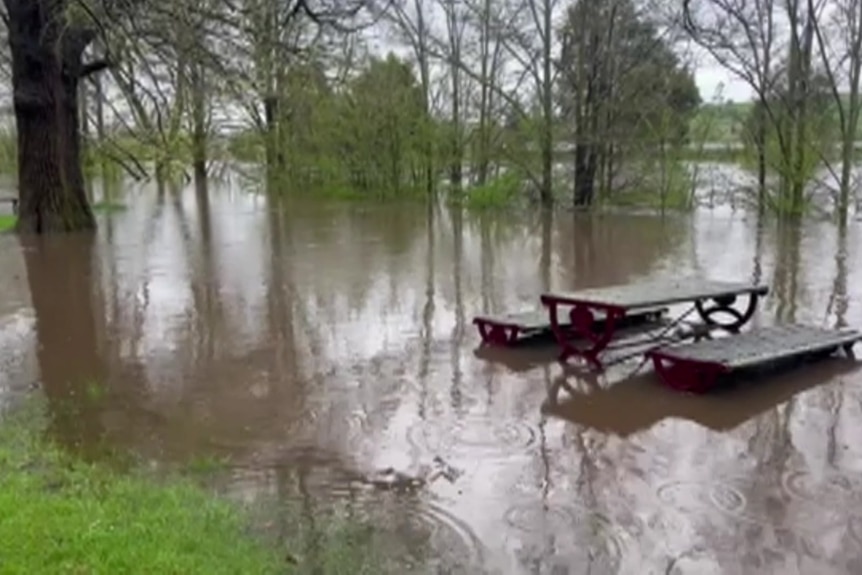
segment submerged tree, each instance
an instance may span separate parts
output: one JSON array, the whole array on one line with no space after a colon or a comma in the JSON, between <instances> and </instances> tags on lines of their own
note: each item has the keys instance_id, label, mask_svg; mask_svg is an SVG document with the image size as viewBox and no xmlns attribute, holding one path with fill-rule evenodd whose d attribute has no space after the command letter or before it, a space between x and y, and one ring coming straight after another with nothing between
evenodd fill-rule
<instances>
[{"instance_id":1,"label":"submerged tree","mask_svg":"<svg viewBox=\"0 0 862 575\"><path fill-rule=\"evenodd\" d=\"M573 128L574 142L574 204L584 207L591 205L596 197L596 187L607 192L613 188L612 177L618 172L624 159L644 149L661 153L669 146L683 143L687 135L688 121L701 100L691 71L684 67L657 26L645 18L632 0L603 0L595 3L580 0L570 6L562 29L561 80L559 91L564 117Z\"/></svg>"},{"instance_id":2,"label":"submerged tree","mask_svg":"<svg viewBox=\"0 0 862 575\"><path fill-rule=\"evenodd\" d=\"M81 17L76 18L68 0L4 0L12 65L13 101L17 132L20 210L18 224L19 231L41 233L95 228L95 221L86 196L80 156L81 144L78 113L78 86L82 78L106 67L106 61L84 62L84 52L97 35L95 24Z\"/></svg>"},{"instance_id":3,"label":"submerged tree","mask_svg":"<svg viewBox=\"0 0 862 575\"><path fill-rule=\"evenodd\" d=\"M138 30L131 23L137 20L160 20L152 15L184 15L183 21L219 20L223 35L229 35L224 28L236 25L232 19L220 14L220 8L229 7L234 11L246 12L250 7L225 0L210 2L171 2L167 0L3 0L4 13L0 14L7 28L12 67L12 78L17 135L20 208L18 230L28 234L94 229L95 220L86 195L81 163L81 135L79 121L79 84L83 78L118 63L110 61L114 54L92 62L85 61L85 51L100 36L106 46L111 46L115 36L134 36L134 41L156 49L164 38L164 34ZM340 25L356 19L366 4L366 0L335 2L331 0L290 0L272 4L274 25L281 29L300 19L306 19L316 26ZM191 78L196 95L200 95L204 70L197 65L192 68ZM219 68L227 58L216 53L206 55L212 66ZM201 46L195 46L195 60L202 60ZM192 18L187 11L198 11L201 18ZM193 106L200 119L202 106ZM199 120L196 136L203 136ZM195 44L203 44L203 38L195 38Z\"/></svg>"}]
</instances>

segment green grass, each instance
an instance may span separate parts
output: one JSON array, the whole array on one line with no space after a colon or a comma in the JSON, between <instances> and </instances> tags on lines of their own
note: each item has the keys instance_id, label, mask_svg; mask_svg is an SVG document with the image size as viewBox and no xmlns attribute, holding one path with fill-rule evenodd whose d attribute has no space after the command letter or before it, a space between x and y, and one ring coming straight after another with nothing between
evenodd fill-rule
<instances>
[{"instance_id":1,"label":"green grass","mask_svg":"<svg viewBox=\"0 0 862 575\"><path fill-rule=\"evenodd\" d=\"M108 201L110 202L100 202L96 203L91 206L94 212L99 213L112 213L126 209L126 205L118 202ZM17 223L17 216L9 214L0 214L0 233L12 231Z\"/></svg>"},{"instance_id":2,"label":"green grass","mask_svg":"<svg viewBox=\"0 0 862 575\"><path fill-rule=\"evenodd\" d=\"M222 498L204 486L225 468L226 461L219 457L199 453L182 470L151 472L126 452L106 451L96 463L85 461L45 438L48 411L42 401L35 399L8 413L0 412L0 573L79 574L83 575L140 573L167 574L294 574L315 572L321 575L382 575L407 572L381 552L389 540L363 521L331 512L315 512L315 524L309 527L297 503L267 500L246 508ZM85 402L101 402L107 392L100 384L87 383L83 397ZM50 411L73 410L82 399L54 405ZM274 524L289 525L289 532L273 533Z\"/></svg>"},{"instance_id":3,"label":"green grass","mask_svg":"<svg viewBox=\"0 0 862 575\"><path fill-rule=\"evenodd\" d=\"M20 415L0 426L0 567L3 573L77 574L164 573L284 573L285 567L281 553L250 536L242 514L230 504L212 496L189 481L177 478L162 483L138 474L124 474L102 465L81 462L41 438Z\"/></svg>"},{"instance_id":4,"label":"green grass","mask_svg":"<svg viewBox=\"0 0 862 575\"><path fill-rule=\"evenodd\" d=\"M0 215L0 233L12 230L15 226L17 222L17 217L14 215Z\"/></svg>"},{"instance_id":5,"label":"green grass","mask_svg":"<svg viewBox=\"0 0 862 575\"><path fill-rule=\"evenodd\" d=\"M460 195L451 195L450 200L454 202L461 202L467 209L476 210L498 209L512 206L521 196L522 176L514 171L490 180L483 185L469 187Z\"/></svg>"},{"instance_id":6,"label":"green grass","mask_svg":"<svg viewBox=\"0 0 862 575\"><path fill-rule=\"evenodd\" d=\"M93 211L99 213L111 213L124 210L126 209L126 205L122 203L108 200L110 201L95 202L91 207Z\"/></svg>"}]
</instances>

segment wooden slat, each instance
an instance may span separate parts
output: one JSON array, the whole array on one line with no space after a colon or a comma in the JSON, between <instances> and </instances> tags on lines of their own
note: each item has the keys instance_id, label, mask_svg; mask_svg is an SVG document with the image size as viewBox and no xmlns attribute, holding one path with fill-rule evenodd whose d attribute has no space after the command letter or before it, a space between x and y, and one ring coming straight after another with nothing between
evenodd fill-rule
<instances>
[{"instance_id":1,"label":"wooden slat","mask_svg":"<svg viewBox=\"0 0 862 575\"><path fill-rule=\"evenodd\" d=\"M547 293L542 296L573 303L587 303L620 307L629 310L648 307L660 306L703 299L734 295L754 294L765 295L768 291L768 287L760 284L725 282L693 278L671 281L655 281L583 290L572 292L555 292Z\"/></svg>"},{"instance_id":2,"label":"wooden slat","mask_svg":"<svg viewBox=\"0 0 862 575\"><path fill-rule=\"evenodd\" d=\"M656 350L657 354L674 359L720 364L730 369L738 369L790 358L796 356L815 353L858 341L862 338L862 334L854 330L833 330L798 324L791 324L756 329L739 335L725 337L717 339L664 347Z\"/></svg>"}]
</instances>

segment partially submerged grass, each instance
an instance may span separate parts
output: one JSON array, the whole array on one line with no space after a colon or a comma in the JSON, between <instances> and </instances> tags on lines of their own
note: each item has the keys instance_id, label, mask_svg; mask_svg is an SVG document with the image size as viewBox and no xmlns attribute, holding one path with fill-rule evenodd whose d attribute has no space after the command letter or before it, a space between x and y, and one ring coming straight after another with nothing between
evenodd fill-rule
<instances>
[{"instance_id":1,"label":"partially submerged grass","mask_svg":"<svg viewBox=\"0 0 862 575\"><path fill-rule=\"evenodd\" d=\"M32 423L17 415L0 425L0 563L4 573L284 573L287 567L277 550L249 536L241 513L227 502L216 498L188 481L176 478L164 483L138 474L121 474L103 466L81 462L44 440L32 428Z\"/></svg>"},{"instance_id":2,"label":"partially submerged grass","mask_svg":"<svg viewBox=\"0 0 862 575\"><path fill-rule=\"evenodd\" d=\"M35 400L8 414L0 412L0 573L81 574L163 573L168 574L293 574L314 572L323 575L379 575L408 572L382 553L376 531L365 522L335 513L316 514L312 526L293 503L269 501L260 509L242 507L203 487L208 475L221 473L229 462L221 457L200 454L189 463L184 475L149 471L129 454L100 463L88 463L47 439L43 431L48 428L45 406ZM101 401L105 394L100 386L88 383L85 401Z\"/></svg>"},{"instance_id":3,"label":"partially submerged grass","mask_svg":"<svg viewBox=\"0 0 862 575\"><path fill-rule=\"evenodd\" d=\"M97 202L92 205L93 211L99 213L110 213L120 211L126 209L126 205L122 203L110 200L105 201Z\"/></svg>"},{"instance_id":4,"label":"partially submerged grass","mask_svg":"<svg viewBox=\"0 0 862 575\"><path fill-rule=\"evenodd\" d=\"M4 214L0 216L0 233L11 230L14 228L17 222L17 216L13 215L8 215Z\"/></svg>"},{"instance_id":5,"label":"partially submerged grass","mask_svg":"<svg viewBox=\"0 0 862 575\"><path fill-rule=\"evenodd\" d=\"M126 205L122 203L114 201L104 201L95 203L91 206L93 211L97 213L112 213L126 209ZM0 214L0 233L6 232L14 229L18 219L16 215L10 214Z\"/></svg>"}]
</instances>

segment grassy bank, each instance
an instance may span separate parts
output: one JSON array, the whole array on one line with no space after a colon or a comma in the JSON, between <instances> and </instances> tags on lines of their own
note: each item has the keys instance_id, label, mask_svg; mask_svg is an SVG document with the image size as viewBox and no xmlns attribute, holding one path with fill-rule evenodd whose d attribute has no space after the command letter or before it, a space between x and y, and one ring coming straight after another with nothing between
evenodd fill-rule
<instances>
[{"instance_id":1,"label":"grassy bank","mask_svg":"<svg viewBox=\"0 0 862 575\"><path fill-rule=\"evenodd\" d=\"M99 202L92 205L92 210L96 213L106 213L108 214L124 210L126 208L125 204L111 201L109 202ZM13 230L17 222L17 216L9 214L0 214L0 233L7 232Z\"/></svg>"},{"instance_id":2,"label":"grassy bank","mask_svg":"<svg viewBox=\"0 0 862 575\"><path fill-rule=\"evenodd\" d=\"M29 409L5 419L0 428L0 569L5 573L229 573L285 573L286 567L280 554L248 536L242 514L226 502L216 499L190 482L179 479L161 483L138 474L123 474L103 466L81 462L41 438L34 425L34 410Z\"/></svg>"}]
</instances>

